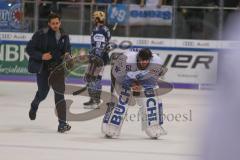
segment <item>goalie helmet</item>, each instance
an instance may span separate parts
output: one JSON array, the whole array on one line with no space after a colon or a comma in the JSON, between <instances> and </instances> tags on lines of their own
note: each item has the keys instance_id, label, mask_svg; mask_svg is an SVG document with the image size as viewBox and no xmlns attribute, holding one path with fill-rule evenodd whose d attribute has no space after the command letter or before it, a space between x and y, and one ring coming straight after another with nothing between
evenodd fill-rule
<instances>
[{"instance_id":1,"label":"goalie helmet","mask_svg":"<svg viewBox=\"0 0 240 160\"><path fill-rule=\"evenodd\" d=\"M146 69L149 64L151 59L153 56L153 55L150 49L148 48L143 48L140 50L139 51L137 55L137 65L138 69L142 70Z\"/></svg>"},{"instance_id":2,"label":"goalie helmet","mask_svg":"<svg viewBox=\"0 0 240 160\"><path fill-rule=\"evenodd\" d=\"M143 48L139 50L137 55L137 59L148 60L150 60L153 56L151 50L148 48Z\"/></svg>"},{"instance_id":3,"label":"goalie helmet","mask_svg":"<svg viewBox=\"0 0 240 160\"><path fill-rule=\"evenodd\" d=\"M93 14L93 20L96 21L100 22L104 22L106 17L105 13L102 11L95 11Z\"/></svg>"}]
</instances>

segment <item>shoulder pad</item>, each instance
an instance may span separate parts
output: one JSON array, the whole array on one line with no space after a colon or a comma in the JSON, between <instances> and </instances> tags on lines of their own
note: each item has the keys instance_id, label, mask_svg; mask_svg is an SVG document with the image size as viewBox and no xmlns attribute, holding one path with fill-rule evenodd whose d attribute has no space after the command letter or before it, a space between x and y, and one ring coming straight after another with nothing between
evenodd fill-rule
<instances>
[{"instance_id":1,"label":"shoulder pad","mask_svg":"<svg viewBox=\"0 0 240 160\"><path fill-rule=\"evenodd\" d=\"M153 54L153 59L152 57L151 63L159 64L162 65L163 63L162 59L160 58L161 57L156 54Z\"/></svg>"},{"instance_id":2,"label":"shoulder pad","mask_svg":"<svg viewBox=\"0 0 240 160\"><path fill-rule=\"evenodd\" d=\"M103 26L103 28L106 32L110 30L109 29L107 26Z\"/></svg>"}]
</instances>

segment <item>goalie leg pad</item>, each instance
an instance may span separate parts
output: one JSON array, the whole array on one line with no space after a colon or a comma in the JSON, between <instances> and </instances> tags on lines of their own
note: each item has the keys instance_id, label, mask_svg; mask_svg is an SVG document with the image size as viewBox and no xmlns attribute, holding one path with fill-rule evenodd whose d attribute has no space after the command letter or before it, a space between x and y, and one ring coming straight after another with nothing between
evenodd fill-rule
<instances>
[{"instance_id":1,"label":"goalie leg pad","mask_svg":"<svg viewBox=\"0 0 240 160\"><path fill-rule=\"evenodd\" d=\"M130 89L128 88L122 88L122 90L119 96L117 104L113 105L109 105L107 110L104 116L102 126L102 133L108 136L109 137L118 137L120 134L121 128L127 112L128 108L128 103L130 95Z\"/></svg>"},{"instance_id":2,"label":"goalie leg pad","mask_svg":"<svg viewBox=\"0 0 240 160\"><path fill-rule=\"evenodd\" d=\"M155 94L153 88L146 88L144 92L144 93L146 97L144 97L138 98L138 102L141 107L140 110L140 112L142 116L142 129L149 137L153 138L157 138L162 135L166 135L166 131L162 128L163 120L162 116L163 114L162 107L162 103L160 98L156 97L155 98Z\"/></svg>"}]
</instances>

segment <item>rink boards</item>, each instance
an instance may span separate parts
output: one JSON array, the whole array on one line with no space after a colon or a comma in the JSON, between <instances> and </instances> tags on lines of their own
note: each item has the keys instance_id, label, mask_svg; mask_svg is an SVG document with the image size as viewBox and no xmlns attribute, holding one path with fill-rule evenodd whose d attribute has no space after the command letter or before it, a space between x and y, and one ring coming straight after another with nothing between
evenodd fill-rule
<instances>
[{"instance_id":1,"label":"rink boards","mask_svg":"<svg viewBox=\"0 0 240 160\"><path fill-rule=\"evenodd\" d=\"M164 80L173 84L175 88L200 89L209 89L216 83L217 79L218 65L219 51L222 49L231 47L236 44L233 42L212 41L196 40L180 40L166 39L142 38L112 37L111 44L113 47L111 53L115 52L118 53L125 52L132 48L136 48L149 47L153 52L158 54L162 59L163 63L168 67L168 72ZM27 68L28 56L25 51L26 44L31 38L32 34L28 33L20 33L0 32L0 80L34 81L36 78L27 72ZM81 53L87 54L90 46L90 36L84 36L70 35L70 39L72 44L72 51L73 55L77 55ZM73 72L72 76L67 80L72 83L82 83L78 77L84 75L84 70ZM110 77L109 75L110 67L108 66L105 71L103 84L108 85L110 84Z\"/></svg>"}]
</instances>

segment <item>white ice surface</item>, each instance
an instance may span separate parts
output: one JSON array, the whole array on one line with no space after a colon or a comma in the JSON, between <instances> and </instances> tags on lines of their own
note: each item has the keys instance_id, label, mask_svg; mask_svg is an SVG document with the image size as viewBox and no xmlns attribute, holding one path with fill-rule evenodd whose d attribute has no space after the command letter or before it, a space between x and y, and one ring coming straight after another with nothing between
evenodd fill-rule
<instances>
[{"instance_id":1,"label":"white ice surface","mask_svg":"<svg viewBox=\"0 0 240 160\"><path fill-rule=\"evenodd\" d=\"M204 118L207 111L207 106L204 100L208 94L206 91L180 90L174 90L170 93L162 97L164 108L164 114L185 114L189 117L191 111L191 120L185 122L181 121L171 121L171 115L169 120L164 122L164 128L168 131L168 135L164 136L157 140L150 140L141 129L141 125L138 117L133 117L133 114L137 115L138 107L130 107L128 114L128 121L125 121L121 135L118 139L105 139L100 131L102 117L93 120L82 122L68 122L72 125L72 130L65 134L61 134L57 133L57 119L54 113L54 101L52 90L45 101L40 104L39 110L35 121L30 121L28 117L28 113L31 101L35 95L36 87L36 83L18 82L8 82L0 81L0 160L13 160L17 159L26 160L36 160L41 159L48 160L64 160L68 159L89 160L103 159L110 160L192 160L199 159L200 151L202 128L205 125ZM73 99L74 103L72 107L72 112L84 112L82 103L89 99L86 97L78 97L66 96ZM108 86L103 89L109 90ZM132 116L130 121L130 115Z\"/></svg>"}]
</instances>

